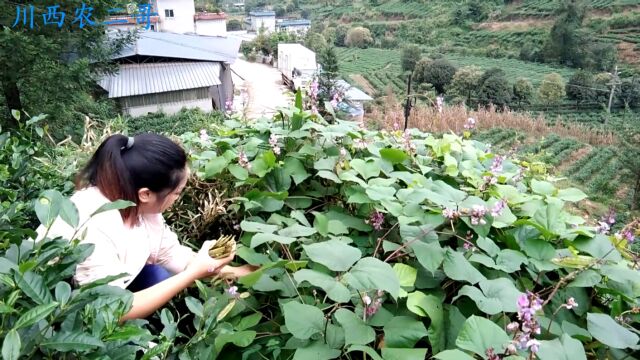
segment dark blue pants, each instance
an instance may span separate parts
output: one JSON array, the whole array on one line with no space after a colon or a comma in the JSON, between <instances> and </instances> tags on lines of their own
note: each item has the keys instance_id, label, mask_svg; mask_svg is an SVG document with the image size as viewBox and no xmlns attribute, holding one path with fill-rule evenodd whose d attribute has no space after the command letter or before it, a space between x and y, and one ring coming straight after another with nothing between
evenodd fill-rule
<instances>
[{"instance_id":1,"label":"dark blue pants","mask_svg":"<svg viewBox=\"0 0 640 360\"><path fill-rule=\"evenodd\" d=\"M143 290L159 283L172 276L172 273L171 273L163 267L158 265L152 264L146 264L136 278L131 282L127 288L130 292L135 292Z\"/></svg>"}]
</instances>

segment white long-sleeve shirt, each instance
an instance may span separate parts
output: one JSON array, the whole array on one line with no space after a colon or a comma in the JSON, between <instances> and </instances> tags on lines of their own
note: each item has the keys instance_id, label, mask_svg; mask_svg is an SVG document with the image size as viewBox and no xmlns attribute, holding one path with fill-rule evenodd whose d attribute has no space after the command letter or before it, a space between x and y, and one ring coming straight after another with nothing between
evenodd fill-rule
<instances>
[{"instance_id":1,"label":"white long-sleeve shirt","mask_svg":"<svg viewBox=\"0 0 640 360\"><path fill-rule=\"evenodd\" d=\"M125 225L119 211L112 210L101 213L89 219L90 215L103 205L110 202L95 186L77 191L70 199L78 209L80 226L85 225L77 231L60 218L56 218L47 235L48 238L62 237L70 240L74 234L83 243L92 243L95 247L94 252L85 260L77 266L74 280L81 285L109 276L124 273L128 274L109 284L125 288L139 274L145 264L158 264L175 273L183 271L195 253L189 248L179 243L177 236L166 224L161 214L146 214L141 216L139 224L132 228ZM38 229L38 240L42 240L47 230L41 225ZM86 228L86 235L82 236Z\"/></svg>"}]
</instances>

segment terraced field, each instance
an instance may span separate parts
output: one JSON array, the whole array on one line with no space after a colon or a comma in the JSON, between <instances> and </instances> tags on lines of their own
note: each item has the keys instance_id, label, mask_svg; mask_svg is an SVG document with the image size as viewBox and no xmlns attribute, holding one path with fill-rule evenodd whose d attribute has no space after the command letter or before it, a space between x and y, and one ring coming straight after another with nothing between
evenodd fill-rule
<instances>
[{"instance_id":1,"label":"terraced field","mask_svg":"<svg viewBox=\"0 0 640 360\"><path fill-rule=\"evenodd\" d=\"M558 5L557 0L535 0L531 1L524 1L514 6L509 7L505 14L509 16L532 17L542 17L549 16L553 14ZM640 5L640 1L636 0L589 0L584 2L587 7L594 10L601 10L610 9L617 6L620 7Z\"/></svg>"}]
</instances>

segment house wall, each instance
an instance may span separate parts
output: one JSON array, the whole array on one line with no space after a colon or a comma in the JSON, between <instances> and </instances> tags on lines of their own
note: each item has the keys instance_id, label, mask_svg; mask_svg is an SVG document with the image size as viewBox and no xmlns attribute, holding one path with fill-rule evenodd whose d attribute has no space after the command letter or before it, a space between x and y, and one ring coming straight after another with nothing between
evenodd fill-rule
<instances>
[{"instance_id":1,"label":"house wall","mask_svg":"<svg viewBox=\"0 0 640 360\"><path fill-rule=\"evenodd\" d=\"M157 0L158 12L160 19L159 31L178 33L182 34L195 31L194 24L195 7L194 0ZM174 18L167 18L165 15L165 10L172 9L174 13Z\"/></svg>"},{"instance_id":2,"label":"house wall","mask_svg":"<svg viewBox=\"0 0 640 360\"><path fill-rule=\"evenodd\" d=\"M213 110L212 100L209 96L209 88L199 88L193 89L178 91L127 97L118 99L120 105L123 113L135 117L145 115L149 112L155 112L162 111L167 114L173 114L179 112L183 107L190 108L199 108L208 113Z\"/></svg>"},{"instance_id":3,"label":"house wall","mask_svg":"<svg viewBox=\"0 0 640 360\"><path fill-rule=\"evenodd\" d=\"M195 32L200 35L217 36L225 36L227 32L226 29L226 22L223 18L219 20L196 20L195 25Z\"/></svg>"},{"instance_id":4,"label":"house wall","mask_svg":"<svg viewBox=\"0 0 640 360\"><path fill-rule=\"evenodd\" d=\"M251 30L258 32L261 27L265 28L267 32L274 32L275 28L276 20L274 16L251 16Z\"/></svg>"}]
</instances>

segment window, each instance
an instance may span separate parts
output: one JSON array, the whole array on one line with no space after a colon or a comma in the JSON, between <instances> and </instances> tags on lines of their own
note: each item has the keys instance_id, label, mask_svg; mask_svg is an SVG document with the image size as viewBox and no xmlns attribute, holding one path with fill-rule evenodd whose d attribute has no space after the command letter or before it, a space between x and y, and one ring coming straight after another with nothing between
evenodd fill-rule
<instances>
[{"instance_id":1,"label":"window","mask_svg":"<svg viewBox=\"0 0 640 360\"><path fill-rule=\"evenodd\" d=\"M174 10L172 9L165 9L165 17L168 18L173 18L174 16Z\"/></svg>"}]
</instances>

